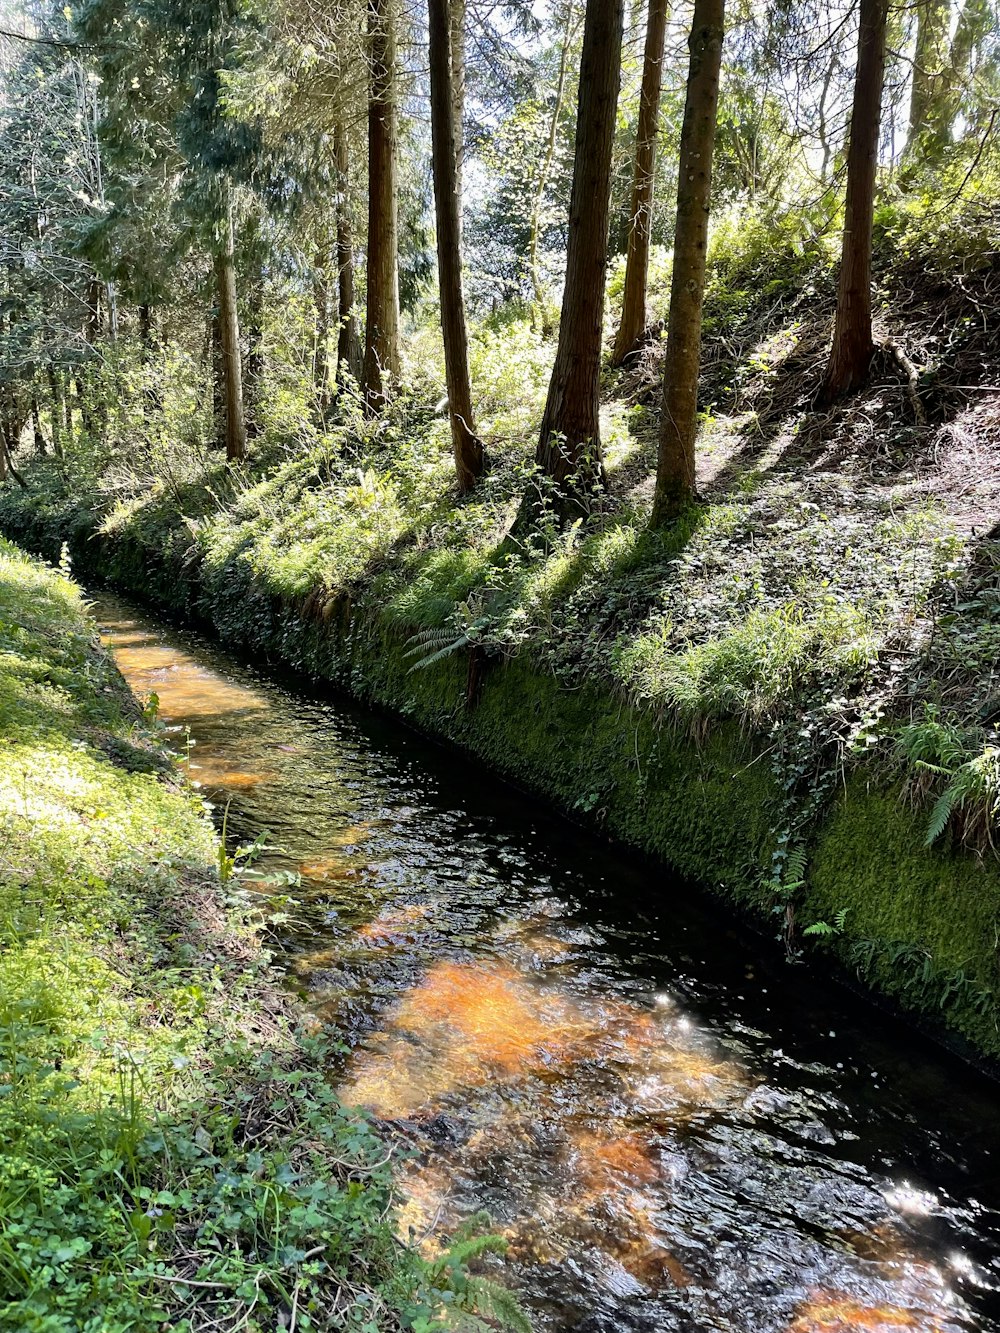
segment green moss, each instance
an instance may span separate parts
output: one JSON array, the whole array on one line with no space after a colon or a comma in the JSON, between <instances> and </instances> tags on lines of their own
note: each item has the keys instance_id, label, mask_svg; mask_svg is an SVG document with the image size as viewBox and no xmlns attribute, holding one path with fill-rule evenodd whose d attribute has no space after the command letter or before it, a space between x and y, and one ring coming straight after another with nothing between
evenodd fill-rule
<instances>
[{"instance_id":1,"label":"green moss","mask_svg":"<svg viewBox=\"0 0 1000 1333\"><path fill-rule=\"evenodd\" d=\"M1000 1053L995 997L1000 989L1000 870L994 858L986 860L964 852L925 848L922 835L925 816L907 807L897 791L878 790L859 775L849 783L821 833L812 856L809 891L804 908L806 918L831 920L838 911L847 908L842 954L870 980L911 1008L944 1020L989 1053Z\"/></svg>"}]
</instances>

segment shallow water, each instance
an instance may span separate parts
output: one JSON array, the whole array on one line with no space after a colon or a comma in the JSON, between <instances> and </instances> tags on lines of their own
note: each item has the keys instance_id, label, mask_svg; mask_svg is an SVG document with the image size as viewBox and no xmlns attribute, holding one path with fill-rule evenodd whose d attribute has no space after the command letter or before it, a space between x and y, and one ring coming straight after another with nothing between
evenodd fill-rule
<instances>
[{"instance_id":1,"label":"shallow water","mask_svg":"<svg viewBox=\"0 0 1000 1333\"><path fill-rule=\"evenodd\" d=\"M671 873L633 859L554 817L477 766L339 698L312 698L235 662L205 639L164 627L120 601L102 596L95 609L121 668L140 697L154 691L178 751L189 753L190 772L239 838L269 832L264 868L299 875L283 961L316 1010L345 1031L350 1050L340 1074L344 1099L366 1105L416 1156L400 1171L403 1222L425 1246L479 1208L510 1241L506 1278L519 1284L539 1329L839 1333L843 1330L999 1330L1000 1318L1000 1091L853 997L817 983Z\"/></svg>"}]
</instances>

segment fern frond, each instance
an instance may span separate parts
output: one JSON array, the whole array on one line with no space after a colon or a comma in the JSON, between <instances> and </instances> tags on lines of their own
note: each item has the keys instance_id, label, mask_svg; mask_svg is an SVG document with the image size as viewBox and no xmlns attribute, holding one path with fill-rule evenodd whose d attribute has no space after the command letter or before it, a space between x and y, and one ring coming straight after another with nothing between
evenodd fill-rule
<instances>
[{"instance_id":1,"label":"fern frond","mask_svg":"<svg viewBox=\"0 0 1000 1333\"><path fill-rule=\"evenodd\" d=\"M925 846L930 847L940 838L946 828L955 806L955 791L949 786L937 799L931 813L925 838Z\"/></svg>"},{"instance_id":2,"label":"fern frond","mask_svg":"<svg viewBox=\"0 0 1000 1333\"><path fill-rule=\"evenodd\" d=\"M511 1333L532 1333L531 1323L512 1292L499 1283L480 1276L469 1276L465 1290L458 1297L457 1307L464 1313L471 1314L480 1328L484 1329L498 1327Z\"/></svg>"}]
</instances>

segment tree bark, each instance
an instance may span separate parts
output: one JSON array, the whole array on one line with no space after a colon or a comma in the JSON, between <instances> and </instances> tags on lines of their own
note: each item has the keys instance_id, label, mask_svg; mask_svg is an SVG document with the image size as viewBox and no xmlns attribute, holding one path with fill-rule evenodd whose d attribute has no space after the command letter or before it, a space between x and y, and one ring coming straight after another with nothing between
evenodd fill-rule
<instances>
[{"instance_id":1,"label":"tree bark","mask_svg":"<svg viewBox=\"0 0 1000 1333\"><path fill-rule=\"evenodd\" d=\"M377 411L387 401L393 381L400 373L398 265L397 182L396 35L392 0L368 0L367 17L371 82L368 119L369 159L367 298L363 387L369 411Z\"/></svg>"},{"instance_id":2,"label":"tree bark","mask_svg":"<svg viewBox=\"0 0 1000 1333\"><path fill-rule=\"evenodd\" d=\"M656 480L651 523L656 526L673 520L695 496L695 445L697 430L697 404L712 173L725 19L724 0L696 0L689 43L690 61L679 157L677 209Z\"/></svg>"},{"instance_id":3,"label":"tree bark","mask_svg":"<svg viewBox=\"0 0 1000 1333\"><path fill-rule=\"evenodd\" d=\"M329 390L330 386L329 359L330 294L328 276L328 247L325 241L318 246L313 269L313 296L315 312L315 343L313 361L313 383L320 416L324 417L329 404Z\"/></svg>"},{"instance_id":4,"label":"tree bark","mask_svg":"<svg viewBox=\"0 0 1000 1333\"><path fill-rule=\"evenodd\" d=\"M226 411L225 388L225 369L219 309L218 290L216 286L216 295L209 326L209 348L211 359L211 398L214 445L218 450L224 450L226 446Z\"/></svg>"},{"instance_id":5,"label":"tree bark","mask_svg":"<svg viewBox=\"0 0 1000 1333\"><path fill-rule=\"evenodd\" d=\"M441 319L449 412L458 490L463 494L469 491L484 471L484 450L475 430L468 362L468 344L462 281L460 198L458 192L458 156L456 141L448 0L428 0L433 183L435 202Z\"/></svg>"},{"instance_id":6,"label":"tree bark","mask_svg":"<svg viewBox=\"0 0 1000 1333\"><path fill-rule=\"evenodd\" d=\"M357 379L361 376L361 353L356 316L354 310L354 258L349 189L350 184L349 151L347 137L342 124L335 127L335 149L338 185L336 219L337 235L336 240L338 275L338 320L337 379L348 373Z\"/></svg>"},{"instance_id":7,"label":"tree bark","mask_svg":"<svg viewBox=\"0 0 1000 1333\"><path fill-rule=\"evenodd\" d=\"M847 160L847 182L844 228L833 345L819 401L826 404L866 384L873 352L871 278L874 196L884 74L888 0L861 0L857 65Z\"/></svg>"},{"instance_id":8,"label":"tree bark","mask_svg":"<svg viewBox=\"0 0 1000 1333\"><path fill-rule=\"evenodd\" d=\"M53 451L57 458L62 458L63 454L62 439L62 434L64 407L59 374L55 366L50 363L47 368L46 373L49 389L50 408Z\"/></svg>"},{"instance_id":9,"label":"tree bark","mask_svg":"<svg viewBox=\"0 0 1000 1333\"><path fill-rule=\"evenodd\" d=\"M214 258L217 289L219 336L221 348L221 391L225 415L225 441L227 462L239 462L245 455L247 438L243 404L242 370L234 258L234 246L231 208L227 208L227 214L223 221L221 243Z\"/></svg>"},{"instance_id":10,"label":"tree bark","mask_svg":"<svg viewBox=\"0 0 1000 1333\"><path fill-rule=\"evenodd\" d=\"M262 271L258 273L250 294L247 335L247 354L245 368L245 413L247 438L255 438L260 432L260 413L265 375L264 336L263 326L264 314L264 280Z\"/></svg>"},{"instance_id":11,"label":"tree bark","mask_svg":"<svg viewBox=\"0 0 1000 1333\"><path fill-rule=\"evenodd\" d=\"M465 149L464 125L466 83L466 0L448 0L448 21L450 41L451 97L455 145L455 191L458 202L459 228L459 247L462 242L463 216L462 212L464 195L463 184Z\"/></svg>"},{"instance_id":12,"label":"tree bark","mask_svg":"<svg viewBox=\"0 0 1000 1333\"><path fill-rule=\"evenodd\" d=\"M609 228L611 156L619 88L623 16L623 0L588 0L584 27L579 84L576 139L565 281L556 354L536 452L536 464L555 487L552 503L560 518L586 511L589 494L605 484L599 429L599 387L603 309Z\"/></svg>"},{"instance_id":13,"label":"tree bark","mask_svg":"<svg viewBox=\"0 0 1000 1333\"><path fill-rule=\"evenodd\" d=\"M33 434L33 442L36 453L43 456L47 451L47 444L41 422L41 416L37 392L33 388L30 403Z\"/></svg>"},{"instance_id":14,"label":"tree bark","mask_svg":"<svg viewBox=\"0 0 1000 1333\"><path fill-rule=\"evenodd\" d=\"M655 171L665 34L670 0L649 0L637 136L630 228L628 242L622 312L610 363L618 367L637 346L646 327L647 278L652 229Z\"/></svg>"}]
</instances>

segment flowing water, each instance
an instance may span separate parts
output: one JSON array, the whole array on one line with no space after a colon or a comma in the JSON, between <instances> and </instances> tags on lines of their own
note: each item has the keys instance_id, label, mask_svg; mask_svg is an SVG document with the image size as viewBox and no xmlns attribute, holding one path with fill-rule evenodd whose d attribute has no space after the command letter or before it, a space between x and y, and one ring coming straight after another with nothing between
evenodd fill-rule
<instances>
[{"instance_id":1,"label":"flowing water","mask_svg":"<svg viewBox=\"0 0 1000 1333\"><path fill-rule=\"evenodd\" d=\"M312 698L239 664L198 636L167 629L120 602L101 597L96 610L123 671L140 697L155 691L178 750L189 746L191 776L242 837L269 832L266 868L301 876L283 962L317 1012L342 1028L350 1049L339 1075L344 1099L366 1106L415 1153L400 1175L403 1225L426 1245L480 1208L510 1242L506 1276L520 1287L539 1330L724 1330L742 1333L1000 1329L1000 1091L846 993L820 985L670 872L638 861L561 821L471 763L339 698Z\"/></svg>"}]
</instances>

